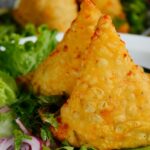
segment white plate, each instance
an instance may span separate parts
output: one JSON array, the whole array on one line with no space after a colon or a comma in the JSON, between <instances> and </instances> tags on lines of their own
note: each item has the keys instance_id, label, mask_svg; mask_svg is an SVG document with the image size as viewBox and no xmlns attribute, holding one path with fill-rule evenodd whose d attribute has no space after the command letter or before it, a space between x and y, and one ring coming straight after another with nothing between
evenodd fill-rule
<instances>
[{"instance_id":1,"label":"white plate","mask_svg":"<svg viewBox=\"0 0 150 150\"><path fill-rule=\"evenodd\" d=\"M120 34L122 39L124 40L122 41L125 41L127 49L128 49L131 56L135 62L136 63L139 65L144 66L142 67L149 68L150 70L150 37L140 36L132 34Z\"/></svg>"}]
</instances>

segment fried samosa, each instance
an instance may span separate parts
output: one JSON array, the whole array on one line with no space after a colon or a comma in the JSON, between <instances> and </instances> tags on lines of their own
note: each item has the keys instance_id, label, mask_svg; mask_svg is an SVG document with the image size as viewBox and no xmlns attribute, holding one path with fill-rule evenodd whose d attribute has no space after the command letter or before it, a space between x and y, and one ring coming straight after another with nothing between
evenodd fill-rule
<instances>
[{"instance_id":1,"label":"fried samosa","mask_svg":"<svg viewBox=\"0 0 150 150\"><path fill-rule=\"evenodd\" d=\"M81 62L84 56L84 54L91 40L91 38L95 30L98 21L101 15L100 11L98 10L90 0L85 0L82 5L79 14L77 18L73 23L70 29L66 34L62 42L58 44L58 45L54 51L48 58L44 63L43 62L33 74L32 72L32 79L31 81L33 89L36 93L39 93L45 95L56 95L65 93L70 94L75 84L77 79L80 75L80 69L82 65Z\"/></svg>"},{"instance_id":2,"label":"fried samosa","mask_svg":"<svg viewBox=\"0 0 150 150\"><path fill-rule=\"evenodd\" d=\"M141 146L150 145L150 88L149 79L142 69L135 64L129 55L124 43L117 34L109 16L105 15L99 20L98 25L87 53L86 54L86 58L83 69L75 87L70 97L61 109L59 121L59 128L57 129L52 128L54 135L61 140L67 140L74 146L78 146L84 145L101 150L131 148L139 147Z\"/></svg>"},{"instance_id":3,"label":"fried samosa","mask_svg":"<svg viewBox=\"0 0 150 150\"><path fill-rule=\"evenodd\" d=\"M28 23L32 23L36 25L45 24L47 24L49 28L54 28L58 30L58 31L62 31L65 32L70 26L72 21L76 18L77 14L77 5L75 1L76 0L21 0L18 6L12 13L17 22L18 22L22 25L24 25Z\"/></svg>"},{"instance_id":4,"label":"fried samosa","mask_svg":"<svg viewBox=\"0 0 150 150\"><path fill-rule=\"evenodd\" d=\"M150 73L147 73L147 75L150 79Z\"/></svg>"}]
</instances>

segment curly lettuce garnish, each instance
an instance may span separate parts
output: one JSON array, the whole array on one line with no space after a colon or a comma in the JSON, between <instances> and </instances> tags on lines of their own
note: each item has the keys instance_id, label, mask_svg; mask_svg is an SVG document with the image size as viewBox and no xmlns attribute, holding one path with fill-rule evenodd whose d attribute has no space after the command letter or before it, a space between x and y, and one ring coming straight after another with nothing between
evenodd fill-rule
<instances>
[{"instance_id":1,"label":"curly lettuce garnish","mask_svg":"<svg viewBox=\"0 0 150 150\"><path fill-rule=\"evenodd\" d=\"M7 106L5 105L10 105L16 102L17 101L16 97L17 91L17 86L15 80L8 74L4 72L0 71L0 107Z\"/></svg>"},{"instance_id":2,"label":"curly lettuce garnish","mask_svg":"<svg viewBox=\"0 0 150 150\"><path fill-rule=\"evenodd\" d=\"M24 45L19 44L20 36L19 34L11 34L9 38L8 37L5 39L0 39L0 45L4 47L4 51L0 51L0 67L4 70L10 73L13 77L17 77L21 75L24 75L36 68L52 51L55 47L57 43L56 38L56 33L58 33L54 30L50 31L46 28L43 26L38 29L38 38L36 42L35 43L30 41L23 44Z\"/></svg>"},{"instance_id":3,"label":"curly lettuce garnish","mask_svg":"<svg viewBox=\"0 0 150 150\"><path fill-rule=\"evenodd\" d=\"M10 111L9 112L1 113L0 114L0 138L8 137L11 136L14 128L13 121L13 117L14 117L12 112Z\"/></svg>"}]
</instances>

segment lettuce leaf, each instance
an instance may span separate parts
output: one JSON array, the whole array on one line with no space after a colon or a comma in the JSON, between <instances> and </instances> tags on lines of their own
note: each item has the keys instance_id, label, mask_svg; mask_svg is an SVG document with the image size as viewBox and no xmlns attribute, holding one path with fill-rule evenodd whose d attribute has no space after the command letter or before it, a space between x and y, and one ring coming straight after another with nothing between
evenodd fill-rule
<instances>
[{"instance_id":1,"label":"lettuce leaf","mask_svg":"<svg viewBox=\"0 0 150 150\"><path fill-rule=\"evenodd\" d=\"M5 49L0 51L0 68L10 73L13 77L17 77L21 75L24 75L36 68L52 51L55 47L57 43L56 37L56 33L58 33L54 30L48 30L45 26L41 26L38 30L38 38L36 42L34 43L30 41L22 45L19 44L19 40L21 37L19 34L13 33L8 37L4 39L0 39L0 45L4 47Z\"/></svg>"},{"instance_id":2,"label":"lettuce leaf","mask_svg":"<svg viewBox=\"0 0 150 150\"><path fill-rule=\"evenodd\" d=\"M7 137L11 136L13 133L12 134L14 126L13 121L13 113L10 111L5 113L0 113L0 138Z\"/></svg>"},{"instance_id":3,"label":"lettuce leaf","mask_svg":"<svg viewBox=\"0 0 150 150\"><path fill-rule=\"evenodd\" d=\"M7 106L5 105L10 105L16 102L17 100L16 96L17 94L17 86L15 80L8 74L4 72L0 71L0 107Z\"/></svg>"}]
</instances>

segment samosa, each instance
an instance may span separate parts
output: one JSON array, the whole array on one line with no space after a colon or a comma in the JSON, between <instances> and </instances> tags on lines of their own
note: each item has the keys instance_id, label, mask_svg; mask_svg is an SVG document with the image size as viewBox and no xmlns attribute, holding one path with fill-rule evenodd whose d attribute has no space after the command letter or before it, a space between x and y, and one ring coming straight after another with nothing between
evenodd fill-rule
<instances>
[{"instance_id":1,"label":"samosa","mask_svg":"<svg viewBox=\"0 0 150 150\"><path fill-rule=\"evenodd\" d=\"M37 26L43 24L49 25L48 26L49 28L56 29L59 31L64 32L70 28L71 23L76 17L78 12L77 11L77 6L75 0L19 0L18 6L12 11L12 14L15 20L22 25L24 25L28 23L32 23L36 25Z\"/></svg>"},{"instance_id":2,"label":"samosa","mask_svg":"<svg viewBox=\"0 0 150 150\"><path fill-rule=\"evenodd\" d=\"M84 1L81 7L81 11L79 13L77 18L73 23L70 29L65 35L65 36L62 42L60 42L54 51L38 68L38 69L33 72L31 78L30 76L32 86L34 91L41 94L46 95L56 95L65 93L70 94L72 91L78 77L79 79L80 75L80 68L82 67L81 60L84 59L84 54L91 41L91 38L96 28L96 26L101 15L100 11L96 8L94 4L89 0L84 0Z\"/></svg>"},{"instance_id":3,"label":"samosa","mask_svg":"<svg viewBox=\"0 0 150 150\"><path fill-rule=\"evenodd\" d=\"M61 109L59 121L59 128L55 130L52 128L54 135L61 140L67 140L74 146L78 146L84 145L101 150L131 148L139 147L141 146L150 145L150 88L149 79L142 69L135 64L129 55L124 42L120 38L115 29L109 16L105 15L99 20L98 25L89 48L86 54L87 59L83 62L84 66L81 73L81 76L78 80L70 97Z\"/></svg>"}]
</instances>

